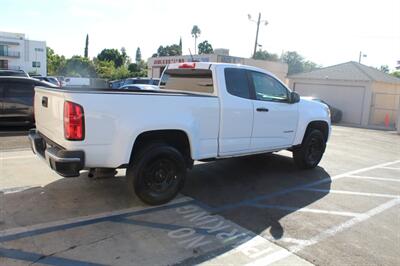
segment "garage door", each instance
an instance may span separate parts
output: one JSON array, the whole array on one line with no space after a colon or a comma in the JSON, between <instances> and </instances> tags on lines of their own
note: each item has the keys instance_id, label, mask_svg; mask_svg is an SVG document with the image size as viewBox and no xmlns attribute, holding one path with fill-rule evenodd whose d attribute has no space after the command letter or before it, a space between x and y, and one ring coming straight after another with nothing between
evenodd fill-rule
<instances>
[{"instance_id":1,"label":"garage door","mask_svg":"<svg viewBox=\"0 0 400 266\"><path fill-rule=\"evenodd\" d=\"M299 83L295 82L295 91L299 93L302 96L310 96L319 98L323 100L329 104L341 110L343 114L342 122L356 124L361 124L364 97L365 91L365 87L361 86L344 86L338 85L316 84Z\"/></svg>"}]
</instances>

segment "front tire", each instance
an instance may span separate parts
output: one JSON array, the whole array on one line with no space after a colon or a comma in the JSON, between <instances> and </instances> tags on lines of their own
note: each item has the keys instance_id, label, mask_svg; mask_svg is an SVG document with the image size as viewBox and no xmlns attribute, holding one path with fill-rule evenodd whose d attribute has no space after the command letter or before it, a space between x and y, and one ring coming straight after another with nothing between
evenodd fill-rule
<instances>
[{"instance_id":1,"label":"front tire","mask_svg":"<svg viewBox=\"0 0 400 266\"><path fill-rule=\"evenodd\" d=\"M173 147L161 143L159 144L154 144L141 149L137 156L134 156L133 162L128 167L126 176L128 188L131 193L135 193L143 202L152 205L158 205L163 204L173 199L179 192L182 189L186 175L186 166L184 158L180 152Z\"/></svg>"},{"instance_id":2,"label":"front tire","mask_svg":"<svg viewBox=\"0 0 400 266\"><path fill-rule=\"evenodd\" d=\"M297 166L301 169L311 169L316 167L322 158L324 152L326 147L326 142L323 133L319 130L313 129L306 135L300 147L294 150L293 151L293 158Z\"/></svg>"}]
</instances>

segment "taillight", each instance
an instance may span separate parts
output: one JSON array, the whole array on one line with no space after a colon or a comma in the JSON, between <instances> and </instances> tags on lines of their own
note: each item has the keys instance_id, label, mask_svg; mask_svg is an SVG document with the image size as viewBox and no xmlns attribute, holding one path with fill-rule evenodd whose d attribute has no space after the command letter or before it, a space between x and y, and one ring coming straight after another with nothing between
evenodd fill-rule
<instances>
[{"instance_id":1,"label":"taillight","mask_svg":"<svg viewBox=\"0 0 400 266\"><path fill-rule=\"evenodd\" d=\"M66 139L69 140L83 140L84 138L84 112L82 106L72 102L68 101L64 102L64 134Z\"/></svg>"}]
</instances>

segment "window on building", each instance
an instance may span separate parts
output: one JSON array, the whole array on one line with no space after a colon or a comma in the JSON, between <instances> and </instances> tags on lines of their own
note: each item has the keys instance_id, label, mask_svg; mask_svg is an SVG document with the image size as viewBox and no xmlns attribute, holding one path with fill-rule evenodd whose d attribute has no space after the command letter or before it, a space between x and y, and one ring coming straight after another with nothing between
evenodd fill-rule
<instances>
[{"instance_id":1,"label":"window on building","mask_svg":"<svg viewBox=\"0 0 400 266\"><path fill-rule=\"evenodd\" d=\"M42 48L35 48L35 51L39 52L43 52L45 50Z\"/></svg>"},{"instance_id":2,"label":"window on building","mask_svg":"<svg viewBox=\"0 0 400 266\"><path fill-rule=\"evenodd\" d=\"M230 94L243 98L245 98L249 99L250 97L250 92L248 80L247 75L247 70L236 68L226 68L225 71L225 79L227 90Z\"/></svg>"},{"instance_id":3,"label":"window on building","mask_svg":"<svg viewBox=\"0 0 400 266\"><path fill-rule=\"evenodd\" d=\"M32 63L32 67L39 68L40 68L40 62L38 61L33 61Z\"/></svg>"},{"instance_id":4,"label":"window on building","mask_svg":"<svg viewBox=\"0 0 400 266\"><path fill-rule=\"evenodd\" d=\"M8 69L8 60L0 60L0 69Z\"/></svg>"}]
</instances>

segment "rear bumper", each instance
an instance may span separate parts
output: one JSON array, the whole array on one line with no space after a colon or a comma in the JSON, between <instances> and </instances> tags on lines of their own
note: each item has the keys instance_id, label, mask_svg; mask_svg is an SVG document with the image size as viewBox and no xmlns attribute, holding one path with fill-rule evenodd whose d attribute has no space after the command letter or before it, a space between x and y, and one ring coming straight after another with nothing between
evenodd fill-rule
<instances>
[{"instance_id":1,"label":"rear bumper","mask_svg":"<svg viewBox=\"0 0 400 266\"><path fill-rule=\"evenodd\" d=\"M83 151L69 151L51 144L44 139L35 129L31 129L28 136L31 146L33 152L37 155L45 160L51 168L55 171L60 175L64 177L74 177L79 176L79 171L84 168L84 160L85 156Z\"/></svg>"}]
</instances>

